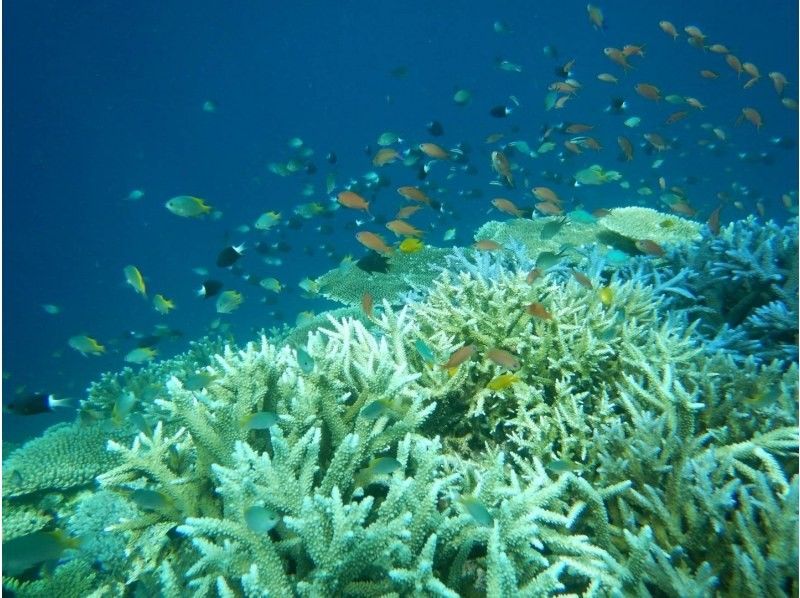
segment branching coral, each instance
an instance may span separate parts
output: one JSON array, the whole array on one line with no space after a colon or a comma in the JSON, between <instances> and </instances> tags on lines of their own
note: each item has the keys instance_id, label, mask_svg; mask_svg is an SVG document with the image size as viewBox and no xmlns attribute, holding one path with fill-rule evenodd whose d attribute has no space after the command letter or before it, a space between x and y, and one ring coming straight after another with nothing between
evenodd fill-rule
<instances>
[{"instance_id":1,"label":"branching coral","mask_svg":"<svg viewBox=\"0 0 800 598\"><path fill-rule=\"evenodd\" d=\"M673 248L661 262L638 257L622 268L610 267L600 252L575 251L569 261L529 279L532 256L511 238L496 255L454 250L399 309L387 298L370 317L328 316L288 344L266 338L210 356L201 352L144 374L105 378L87 406L104 421L58 427L12 454L3 469L12 490L10 522L18 535L55 526L96 543L36 581L3 580L22 594L51 589L58 578L85 595L135 594L176 596L593 595L792 595L797 589L797 366L783 347L770 359L719 350L726 338L709 341L708 324L697 317L711 306L696 265ZM787 296L791 272L778 258L784 273L768 302L752 306L727 339L750 335L776 349L784 337L766 336L770 327L793 333ZM106 422L118 397L133 393L146 424L138 433ZM36 484L23 485L28 470L37 471L39 456L46 465ZM74 458L78 474L49 471ZM736 243L727 230L720 248ZM777 244L774 255L785 256L786 245ZM202 384L191 384L190 375L201 374ZM55 499L37 491L59 490ZM88 445L88 457L73 452ZM101 488L86 490L95 478Z\"/></svg>"}]
</instances>

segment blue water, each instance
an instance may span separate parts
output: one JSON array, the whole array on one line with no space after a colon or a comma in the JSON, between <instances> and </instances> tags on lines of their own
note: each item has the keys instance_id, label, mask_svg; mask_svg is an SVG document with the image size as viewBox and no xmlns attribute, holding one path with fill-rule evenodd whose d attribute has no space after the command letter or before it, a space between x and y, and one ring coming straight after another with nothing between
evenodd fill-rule
<instances>
[{"instance_id":1,"label":"blue water","mask_svg":"<svg viewBox=\"0 0 800 598\"><path fill-rule=\"evenodd\" d=\"M790 216L779 198L798 187L797 113L782 106L766 73L777 69L791 81L785 95L797 98L797 3L705 1L659 3L603 2L607 29L595 32L588 22L584 2L268 2L16 2L4 4L3 167L3 402L23 392L46 392L77 398L101 372L121 369L124 355L136 345L125 332L149 333L160 322L183 332L182 338L157 345L162 357L178 353L220 316L239 342L247 341L258 329L292 322L299 311L333 306L300 298L297 281L332 269L345 254L363 255L350 226L358 215L346 210L267 232L236 232L269 209L288 217L296 205L316 200L328 206L324 176L336 171L337 189L370 171L378 134L394 130L410 144L432 140L448 148L463 142L478 173L447 176L449 167L436 163L428 178L446 213L414 217L435 245L447 228L457 227L457 243L469 244L475 226L499 214L488 213L491 198L501 194L524 206L534 202L524 187L508 190L492 186L486 135L503 131L506 141L526 139L534 149L543 127L561 122L589 122L606 149L559 161L556 152L520 161L532 185L549 185L565 198L592 208L637 204L657 206L657 197L636 195L639 183L654 187L659 175L684 188L703 219L716 207L720 190L743 203L741 211L727 205L722 222L750 214L760 199L767 217L782 221ZM674 42L657 27L661 19L699 26L709 37L760 68L763 79L746 91L721 56L691 48L683 38ZM640 81L701 100L708 108L668 128L660 123L680 107L643 100L632 89ZM243 307L229 316L217 315L213 303L193 296L202 278L191 270L199 266L246 296ZM214 266L216 255L224 246L243 242L250 248L240 262L245 273L279 278L286 290L276 296ZM582 90L563 110L545 111L543 101L556 67L573 58ZM391 216L403 203L393 188L418 183L414 170L395 163L380 170L392 182L371 198L376 216ZM287 141L297 136L313 149L317 173L278 178L266 165L290 158ZM595 163L622 171L632 187L571 188L568 176ZM223 214L220 219L183 220L164 209L166 199L181 194L201 196ZM125 284L122 269L132 263L143 272L150 292L174 298L178 309L164 317ZM4 438L20 441L75 412L29 417L3 416ZM603 55L603 47L645 43L646 55L627 76ZM642 132L659 132L673 143L658 171L638 144ZM68 337L87 333L108 347L103 357L84 357L67 347ZM267 265L253 249L257 242L286 242L282 266ZM616 136L622 134L637 142L636 159L626 165L617 160ZM715 137L702 123L723 128L729 139L718 155L696 142ZM765 121L761 130L735 121L745 105L757 108ZM509 102L513 94L521 105L506 119L491 118L489 108ZM613 95L630 103L623 117L603 112ZM451 99L461 87L472 90L472 103L460 108ZM446 135L434 139L424 127L433 118L442 123ZM523 66L520 74L495 68L498 57ZM619 76L616 87L594 79L600 71ZM621 121L636 114L644 121L638 129L626 129ZM139 202L122 200L135 188L146 192ZM711 82L697 74L704 67L721 73ZM41 304L58 304L61 314L47 315ZM494 33L494 21L507 23L510 33ZM307 182L316 185L312 198L300 194ZM559 51L556 59L542 54L548 43ZM562 184L545 178L543 170L565 178ZM483 197L460 197L458 192L476 189ZM330 235L315 230L322 223L333 225ZM202 110L209 99L218 106L214 113ZM383 225L366 222L363 228L380 232ZM325 162L330 151L339 157L335 166ZM405 77L391 74L405 66Z\"/></svg>"}]
</instances>

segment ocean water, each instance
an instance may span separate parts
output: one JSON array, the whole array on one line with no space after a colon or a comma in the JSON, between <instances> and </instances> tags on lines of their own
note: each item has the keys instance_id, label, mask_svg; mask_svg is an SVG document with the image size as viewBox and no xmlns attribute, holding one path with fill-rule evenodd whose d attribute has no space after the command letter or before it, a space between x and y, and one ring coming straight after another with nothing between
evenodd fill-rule
<instances>
[{"instance_id":1,"label":"ocean water","mask_svg":"<svg viewBox=\"0 0 800 598\"><path fill-rule=\"evenodd\" d=\"M3 25L3 405L37 392L80 401L90 381L126 366L125 356L162 324L173 333L153 344L161 358L185 352L190 341L219 334L242 345L262 330L293 324L301 311L321 312L339 305L318 297L307 298L297 284L366 253L354 234L366 229L396 240L383 226L405 202L394 191L400 185L420 185L442 206L411 217L431 246L471 245L475 229L487 220L509 218L491 207L491 198L506 197L527 210L535 204L531 186L549 186L574 210L640 205L670 212L660 200L659 179L682 189L701 223L722 203L722 225L752 215L784 225L798 212L798 111L782 104L768 73L779 70L789 82L782 97L798 100L798 10L796 2L680 1L665 3L603 2L604 29L592 28L584 2L239 2L68 2L42 1L5 3ZM372 166L379 135L389 130L402 139L393 146L406 155L424 141L463 151L464 159L450 164L421 157L414 165ZM17 444L33 438L54 423L74 420L74 408L30 416L3 413L3 441ZM749 89L718 53L689 46L683 27L696 24L712 43L724 43L741 61L757 64L762 77ZM217 314L213 302L194 293L206 277L244 294L244 304L231 314ZM554 72L569 61L581 88L562 110L544 108L549 84L565 80ZM573 155L562 144L573 135L558 130L571 123L587 123L604 149ZM165 209L165 201L180 194L204 198L217 214L201 218L182 218ZM620 172L629 185L574 186L574 174L594 164ZM515 168L516 188L499 187L490 160L492 150L506 150ZM700 99L705 109L645 99L633 87L644 81L662 92ZM351 187L369 200L373 217L338 206L335 194ZM645 56L632 56L627 74L604 55L603 48L642 45ZM84 356L67 346L69 337L86 334L106 346L102 356ZM225 247L245 243L245 252L233 270L216 267L217 254ZM147 301L124 282L123 267L134 264L145 277ZM557 148L533 158L507 148L510 141L526 141L534 151L547 137ZM298 173L279 177L269 164L285 164L302 150L311 150ZM254 229L254 221L266 211L281 212L280 223L267 232ZM175 301L176 309L166 316L155 312L151 300L157 292ZM635 160L622 162L616 139L621 134L634 142ZM671 148L655 153L641 136L652 131L664 136ZM308 219L295 215L296 206L318 201L324 212ZM740 117L747 106L757 109L764 122L759 129ZM673 21L682 35L675 41L659 29L659 20ZM253 284L269 276L281 281L278 294ZM452 100L457 89L469 89L472 101L462 106ZM666 126L666 117L684 110L687 118ZM616 85L596 80L601 71L618 77ZM489 113L501 105L512 109L503 119ZM605 110L616 99L626 102L624 110ZM430 122L441 123L443 135L430 133ZM701 69L716 71L718 79L702 78ZM635 129L623 124L630 117L642 118ZM366 184L370 172L379 174L379 184ZM332 192L326 192L327 176L336 177ZM126 199L136 189L144 193L139 200ZM485 138L498 132L504 136L491 144ZM58 314L47 313L43 305L57 305ZM455 239L442 239L454 227Z\"/></svg>"},{"instance_id":2,"label":"ocean water","mask_svg":"<svg viewBox=\"0 0 800 598\"><path fill-rule=\"evenodd\" d=\"M100 372L118 370L135 344L125 333L148 334L157 323L182 331L183 339L159 344L162 357L179 352L189 340L207 333L216 316L212 303L193 296L202 279L191 269L206 266L211 276L246 294L242 308L223 319L241 342L260 328L293 321L298 311L323 306L299 300L298 280L332 269L344 255L364 253L350 228L355 216L347 209L288 228L285 221L298 204L316 201L330 205L324 177L334 171L338 188L370 171L378 135L391 130L407 140L404 148L429 139L446 147L467 144L476 173L446 179L446 168L436 167L430 177L448 214L417 218L434 244L448 228L457 228L456 242L466 245L477 225L491 218L489 200L496 195L485 136L502 131L506 141L524 139L535 149L543 128L565 122L589 122L606 149L559 162L556 151L524 164L533 183L543 170L565 179L555 190L592 208L657 201L614 187L570 189L569 176L595 162L653 185L656 174L686 187L693 205L707 214L735 181L748 190L743 209L725 209L722 222L753 212L760 198L768 218L787 219L780 196L797 188L797 114L781 105L766 72L778 70L789 79L786 97L796 97L797 8L794 3L774 2L767 11L755 3L702 1L636 7L622 2L605 5L606 29L596 32L589 23L584 3L470 3L457 9L448 4L302 3L298 5L246 3L231 11L225 4L91 3L79 7L57 2L10 4L5 15L3 264L4 268L3 387L5 400L20 393L41 392L77 398ZM746 91L721 56L672 40L657 28L661 19L699 26L708 36L759 67L764 80ZM632 164L619 163L615 136L625 133L637 143L650 128L676 139L660 170L649 168L656 156L639 154ZM670 93L696 97L709 107L668 128L659 123L680 107L651 102L637 95L631 86L644 80ZM248 249L239 264L247 274L280 279L285 289L277 297L216 268L214 260L224 246L244 242ZM583 90L562 110L544 111L544 99L557 67L571 59ZM389 164L379 171L391 182L374 195L375 215L390 216L401 205L392 188L417 182L415 170ZM316 174L278 177L267 166L291 157L287 141L298 136L312 150ZM167 198L195 194L223 213L219 220L180 219L163 208ZM178 309L163 317L126 284L121 270L130 263L141 269L149 290L175 300ZM7 440L20 440L71 413L3 419ZM646 55L627 76L603 54L603 47L644 43ZM67 338L84 333L109 346L104 356L86 358L67 347ZM235 231L269 209L283 213L283 224L268 233ZM282 267L263 264L254 245L286 241ZM701 124L720 126L731 138L717 153L697 146L698 138L715 139ZM759 108L765 126L734 125L743 106ZM513 106L511 94L521 103L507 119L491 118L488 110L497 105ZM614 96L629 102L625 116L603 112ZM461 108L451 100L460 87L472 91L472 103ZM445 135L433 138L424 127L433 119L442 123ZM600 71L617 75L621 83L612 86L594 79ZM533 197L517 188L510 199L530 206ZM701 68L715 69L721 77L711 82L697 75ZM520 65L522 73L497 69L498 59ZM628 130L621 121L639 115L646 124ZM123 201L136 188L145 192L140 201ZM56 304L62 313L49 316L41 304ZM557 59L543 54L548 44L557 50ZM315 187L311 197L300 194L307 183ZM206 100L217 104L213 113L202 110ZM494 33L497 20L511 32ZM328 152L336 153L336 165L325 162ZM317 233L319 224L330 225L330 233ZM483 197L459 197L473 189Z\"/></svg>"}]
</instances>

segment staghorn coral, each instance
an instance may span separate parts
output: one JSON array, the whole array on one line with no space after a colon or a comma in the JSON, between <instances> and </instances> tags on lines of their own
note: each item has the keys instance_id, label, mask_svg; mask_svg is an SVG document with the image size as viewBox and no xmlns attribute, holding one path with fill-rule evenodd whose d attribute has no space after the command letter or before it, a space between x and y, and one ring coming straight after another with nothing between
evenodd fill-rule
<instances>
[{"instance_id":1,"label":"staghorn coral","mask_svg":"<svg viewBox=\"0 0 800 598\"><path fill-rule=\"evenodd\" d=\"M726 350L734 352L740 360L752 355L766 364L776 358L788 361L797 361L798 267L798 234L796 220L782 227L771 221L762 224L753 215L722 228L718 236L712 236L706 227L699 241L690 245L669 247L665 258L657 263L652 260L640 260L627 267L626 275L654 284L656 279L671 279L679 275L683 280L681 293L673 295L672 308L683 310L692 318L700 321L700 332L715 342L708 348L713 351Z\"/></svg>"},{"instance_id":2,"label":"staghorn coral","mask_svg":"<svg viewBox=\"0 0 800 598\"><path fill-rule=\"evenodd\" d=\"M237 467L215 468L228 515L225 519L190 518L179 530L189 536L202 557L189 571L188 589L203 593L224 577L226 586L235 588L240 582L245 593L296 593L303 596L336 595L357 596L419 589L446 596L458 595L474 582L473 572L484 569L489 595L502 595L523 585L535 590L565 586L558 580L566 575L590 580L600 588L619 588L622 574L606 551L591 544L586 537L570 535L569 528L580 520L585 506L566 498L572 485L598 506L588 511L604 520L603 499L574 476L565 475L554 485L539 467L537 481L522 487L519 479L505 467L501 453L487 472L476 474L476 495L493 508L496 524L486 527L464 512L453 498L467 472L442 474L447 465L438 442L408 436L399 443L396 454L401 467L379 485L387 487L386 493L355 495L350 499L335 486L325 490L326 475L316 475L319 452L319 430L313 430L292 450L279 433L273 436L273 457L257 454L245 444L237 446ZM267 505L281 515L282 523L273 534L260 536L249 530L242 519L243 508L254 503ZM275 480L297 480L289 489L279 487Z\"/></svg>"},{"instance_id":3,"label":"staghorn coral","mask_svg":"<svg viewBox=\"0 0 800 598\"><path fill-rule=\"evenodd\" d=\"M780 358L770 362L712 351L696 320L680 303L695 296L693 273L684 266L672 271L647 259L613 271L594 253L572 256L574 267L588 276L594 286L585 288L561 265L529 285L524 278L531 259L511 242L498 256L456 251L431 284L398 310L387 300L370 320L331 316L293 347L265 339L185 366L187 372L203 369L212 379L202 390L187 390L180 377L164 378L147 414L162 421L130 438L108 443L117 461L98 477L102 489L60 501L55 509L55 524L76 530L96 494L130 505L132 490L149 489L164 498L162 507L141 509L106 528L116 544L125 541L127 560L122 567L102 567L80 583L85 594L106 595L127 591L147 595L344 595L644 595L695 596L742 591L746 596L796 594L797 474L797 365ZM490 381L511 371L487 357L490 347L511 352L520 363L507 387L489 388ZM269 532L254 532L244 515L254 505L275 512L277 523ZM243 422L255 411L275 412L278 423L265 430L249 430ZM473 357L453 369L441 367L465 343L476 347ZM526 305L541 302L553 319L529 316ZM389 474L371 469L377 458L394 460ZM18 506L35 509L32 496L22 495ZM609 287L613 300L601 301L598 288ZM297 346L311 358L298 361ZM9 578L7 588L24 583Z\"/></svg>"}]
</instances>

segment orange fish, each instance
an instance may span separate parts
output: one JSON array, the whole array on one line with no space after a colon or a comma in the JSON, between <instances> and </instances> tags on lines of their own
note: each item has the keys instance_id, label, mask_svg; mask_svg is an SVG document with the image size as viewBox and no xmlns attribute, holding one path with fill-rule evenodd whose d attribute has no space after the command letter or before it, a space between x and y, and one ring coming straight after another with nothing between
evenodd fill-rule
<instances>
[{"instance_id":1,"label":"orange fish","mask_svg":"<svg viewBox=\"0 0 800 598\"><path fill-rule=\"evenodd\" d=\"M743 85L743 89L748 89L755 85L760 79L759 77L755 77L750 79Z\"/></svg>"},{"instance_id":2,"label":"orange fish","mask_svg":"<svg viewBox=\"0 0 800 598\"><path fill-rule=\"evenodd\" d=\"M637 240L635 243L636 248L643 252L643 253L656 256L661 257L665 255L665 251L660 245L655 242L651 240L643 239L645 240Z\"/></svg>"},{"instance_id":3,"label":"orange fish","mask_svg":"<svg viewBox=\"0 0 800 598\"><path fill-rule=\"evenodd\" d=\"M707 223L709 229L713 236L718 236L720 232L720 217L722 205L720 204L709 216Z\"/></svg>"},{"instance_id":4,"label":"orange fish","mask_svg":"<svg viewBox=\"0 0 800 598\"><path fill-rule=\"evenodd\" d=\"M389 246L388 246L380 236L374 233L367 231L361 231L356 234L356 238L362 245L379 253L383 254L392 252L394 250Z\"/></svg>"},{"instance_id":5,"label":"orange fish","mask_svg":"<svg viewBox=\"0 0 800 598\"><path fill-rule=\"evenodd\" d=\"M514 187L510 164L504 153L500 151L493 151L491 155L491 161L493 170L506 179L506 181L510 187Z\"/></svg>"},{"instance_id":6,"label":"orange fish","mask_svg":"<svg viewBox=\"0 0 800 598\"><path fill-rule=\"evenodd\" d=\"M491 203L495 206L494 207L502 212L518 217L524 217L525 214L523 210L519 209L513 202L507 199L503 198L494 198Z\"/></svg>"},{"instance_id":7,"label":"orange fish","mask_svg":"<svg viewBox=\"0 0 800 598\"><path fill-rule=\"evenodd\" d=\"M726 62L731 68L737 72L737 76L740 76L743 71L742 64L736 56L732 54L727 54L725 58Z\"/></svg>"},{"instance_id":8,"label":"orange fish","mask_svg":"<svg viewBox=\"0 0 800 598\"><path fill-rule=\"evenodd\" d=\"M450 156L448 152L438 145L433 143L422 143L418 146L421 151L431 158L444 160L449 159Z\"/></svg>"},{"instance_id":9,"label":"orange fish","mask_svg":"<svg viewBox=\"0 0 800 598\"><path fill-rule=\"evenodd\" d=\"M711 70L705 69L704 69L700 71L701 78L702 77L708 79L717 79L720 75L716 72Z\"/></svg>"},{"instance_id":10,"label":"orange fish","mask_svg":"<svg viewBox=\"0 0 800 598\"><path fill-rule=\"evenodd\" d=\"M422 208L420 207L422 206L410 205L402 208L396 213L396 219L407 219Z\"/></svg>"},{"instance_id":11,"label":"orange fish","mask_svg":"<svg viewBox=\"0 0 800 598\"><path fill-rule=\"evenodd\" d=\"M496 364L508 369L513 370L519 369L521 365L519 359L511 353L505 350L496 347L492 347L486 353L486 357Z\"/></svg>"},{"instance_id":12,"label":"orange fish","mask_svg":"<svg viewBox=\"0 0 800 598\"><path fill-rule=\"evenodd\" d=\"M526 311L529 315L539 318L547 320L552 320L553 318L552 314L540 303L534 302L527 306Z\"/></svg>"},{"instance_id":13,"label":"orange fish","mask_svg":"<svg viewBox=\"0 0 800 598\"><path fill-rule=\"evenodd\" d=\"M604 27L604 16L602 10L598 7L594 6L591 4L587 4L587 11L589 19L593 26L597 30L602 30Z\"/></svg>"},{"instance_id":14,"label":"orange fish","mask_svg":"<svg viewBox=\"0 0 800 598\"><path fill-rule=\"evenodd\" d=\"M527 284L532 284L539 278L543 275L543 271L539 268L533 268L528 274L526 278Z\"/></svg>"},{"instance_id":15,"label":"orange fish","mask_svg":"<svg viewBox=\"0 0 800 598\"><path fill-rule=\"evenodd\" d=\"M418 201L430 205L432 200L422 191L418 188L413 186L402 186L397 189L398 194L409 200Z\"/></svg>"},{"instance_id":16,"label":"orange fish","mask_svg":"<svg viewBox=\"0 0 800 598\"><path fill-rule=\"evenodd\" d=\"M660 89L653 85L646 83L638 83L635 87L635 91L644 98L655 101L661 101L661 96Z\"/></svg>"},{"instance_id":17,"label":"orange fish","mask_svg":"<svg viewBox=\"0 0 800 598\"><path fill-rule=\"evenodd\" d=\"M565 132L572 134L579 134L593 129L594 125L583 124L581 123L573 123L566 127Z\"/></svg>"},{"instance_id":18,"label":"orange fish","mask_svg":"<svg viewBox=\"0 0 800 598\"><path fill-rule=\"evenodd\" d=\"M753 64L753 63L747 62L742 63L742 68L746 73L752 77L757 79L761 77L760 72L756 65Z\"/></svg>"},{"instance_id":19,"label":"orange fish","mask_svg":"<svg viewBox=\"0 0 800 598\"><path fill-rule=\"evenodd\" d=\"M496 251L502 249L502 245L493 240L487 239L482 239L473 244L472 247L477 250L486 251Z\"/></svg>"},{"instance_id":20,"label":"orange fish","mask_svg":"<svg viewBox=\"0 0 800 598\"><path fill-rule=\"evenodd\" d=\"M560 205L562 201L554 191L547 187L540 186L532 188L532 192L534 196L542 201L549 202Z\"/></svg>"},{"instance_id":21,"label":"orange fish","mask_svg":"<svg viewBox=\"0 0 800 598\"><path fill-rule=\"evenodd\" d=\"M587 276L582 273L575 270L572 270L571 272L576 281L583 286L588 289L593 289L593 285L591 281Z\"/></svg>"},{"instance_id":22,"label":"orange fish","mask_svg":"<svg viewBox=\"0 0 800 598\"><path fill-rule=\"evenodd\" d=\"M683 111L678 111L669 115L665 121L665 125L669 125L679 121L687 117L689 112Z\"/></svg>"},{"instance_id":23,"label":"orange fish","mask_svg":"<svg viewBox=\"0 0 800 598\"><path fill-rule=\"evenodd\" d=\"M635 45L625 45L622 49L623 55L627 57L634 55L644 57L645 55L644 49L644 45L639 46Z\"/></svg>"},{"instance_id":24,"label":"orange fish","mask_svg":"<svg viewBox=\"0 0 800 598\"><path fill-rule=\"evenodd\" d=\"M691 38L695 38L701 40L705 40L706 36L702 32L697 26L689 25L684 28L684 30Z\"/></svg>"},{"instance_id":25,"label":"orange fish","mask_svg":"<svg viewBox=\"0 0 800 598\"><path fill-rule=\"evenodd\" d=\"M373 315L374 300L372 295L369 292L365 291L361 299L361 304L362 310L364 314L368 319L372 319Z\"/></svg>"},{"instance_id":26,"label":"orange fish","mask_svg":"<svg viewBox=\"0 0 800 598\"><path fill-rule=\"evenodd\" d=\"M571 141L564 141L563 146L569 151L574 154L578 155L582 153L582 151L579 146L575 143Z\"/></svg>"},{"instance_id":27,"label":"orange fish","mask_svg":"<svg viewBox=\"0 0 800 598\"><path fill-rule=\"evenodd\" d=\"M362 197L356 193L351 191L342 191L337 195L338 203L345 207L352 209L361 210L369 213L369 203Z\"/></svg>"},{"instance_id":28,"label":"orange fish","mask_svg":"<svg viewBox=\"0 0 800 598\"><path fill-rule=\"evenodd\" d=\"M476 350L475 345L469 344L470 345L465 345L453 352L446 363L440 366L444 369L454 368L469 360L473 356Z\"/></svg>"},{"instance_id":29,"label":"orange fish","mask_svg":"<svg viewBox=\"0 0 800 598\"><path fill-rule=\"evenodd\" d=\"M558 81L549 85L548 88L549 90L571 95L575 95L577 93L578 87L567 82Z\"/></svg>"},{"instance_id":30,"label":"orange fish","mask_svg":"<svg viewBox=\"0 0 800 598\"><path fill-rule=\"evenodd\" d=\"M684 201L679 201L668 205L673 212L684 215L690 218L695 216L697 214L697 210L691 206L688 202Z\"/></svg>"},{"instance_id":31,"label":"orange fish","mask_svg":"<svg viewBox=\"0 0 800 598\"><path fill-rule=\"evenodd\" d=\"M693 97L685 97L685 100L688 105L696 109L701 110L705 109L705 107L700 101Z\"/></svg>"},{"instance_id":32,"label":"orange fish","mask_svg":"<svg viewBox=\"0 0 800 598\"><path fill-rule=\"evenodd\" d=\"M783 95L783 90L787 83L787 79L782 73L775 71L768 73L769 78L773 81L774 88L779 95Z\"/></svg>"},{"instance_id":33,"label":"orange fish","mask_svg":"<svg viewBox=\"0 0 800 598\"><path fill-rule=\"evenodd\" d=\"M611 211L607 209L602 208L598 208L598 209L593 210L592 215L596 218L601 218L607 216L611 214Z\"/></svg>"},{"instance_id":34,"label":"orange fish","mask_svg":"<svg viewBox=\"0 0 800 598\"><path fill-rule=\"evenodd\" d=\"M567 95L566 95L559 97L556 101L554 107L557 109L562 109L566 103L573 96Z\"/></svg>"},{"instance_id":35,"label":"orange fish","mask_svg":"<svg viewBox=\"0 0 800 598\"><path fill-rule=\"evenodd\" d=\"M668 144L661 136L656 133L646 133L642 135L654 149L658 151L663 151L668 148Z\"/></svg>"},{"instance_id":36,"label":"orange fish","mask_svg":"<svg viewBox=\"0 0 800 598\"><path fill-rule=\"evenodd\" d=\"M633 160L633 147L631 142L627 138L623 136L619 136L617 139L618 144L623 153L627 162Z\"/></svg>"},{"instance_id":37,"label":"orange fish","mask_svg":"<svg viewBox=\"0 0 800 598\"><path fill-rule=\"evenodd\" d=\"M728 54L729 52L728 48L724 44L715 43L708 47L711 52L721 54Z\"/></svg>"},{"instance_id":38,"label":"orange fish","mask_svg":"<svg viewBox=\"0 0 800 598\"><path fill-rule=\"evenodd\" d=\"M602 147L598 140L589 136L585 136L581 141L581 145L586 148L593 150L598 151L602 150Z\"/></svg>"},{"instance_id":39,"label":"orange fish","mask_svg":"<svg viewBox=\"0 0 800 598\"><path fill-rule=\"evenodd\" d=\"M609 83L616 84L619 80L614 76L608 73L601 73L597 75L597 79L604 82Z\"/></svg>"},{"instance_id":40,"label":"orange fish","mask_svg":"<svg viewBox=\"0 0 800 598\"><path fill-rule=\"evenodd\" d=\"M559 216L563 214L563 209L556 204L549 201L543 201L535 204L535 208L544 214L554 216Z\"/></svg>"},{"instance_id":41,"label":"orange fish","mask_svg":"<svg viewBox=\"0 0 800 598\"><path fill-rule=\"evenodd\" d=\"M393 148L381 148L376 154L372 161L372 164L377 167L379 167L392 162L400 158L400 154Z\"/></svg>"},{"instance_id":42,"label":"orange fish","mask_svg":"<svg viewBox=\"0 0 800 598\"><path fill-rule=\"evenodd\" d=\"M392 231L398 236L403 236L420 237L423 235L423 231L402 220L394 220L386 223L386 228Z\"/></svg>"},{"instance_id":43,"label":"orange fish","mask_svg":"<svg viewBox=\"0 0 800 598\"><path fill-rule=\"evenodd\" d=\"M671 22L665 20L659 21L659 28L667 34L673 37L673 39L676 39L680 36L675 27Z\"/></svg>"},{"instance_id":44,"label":"orange fish","mask_svg":"<svg viewBox=\"0 0 800 598\"><path fill-rule=\"evenodd\" d=\"M788 109L792 110L796 110L798 109L798 105L797 101L792 98L786 97L781 99L781 103Z\"/></svg>"},{"instance_id":45,"label":"orange fish","mask_svg":"<svg viewBox=\"0 0 800 598\"><path fill-rule=\"evenodd\" d=\"M743 118L747 120L752 124L759 130L763 124L762 118L760 114L756 109L748 107L742 108L742 113L738 120L737 119L737 124L741 122Z\"/></svg>"},{"instance_id":46,"label":"orange fish","mask_svg":"<svg viewBox=\"0 0 800 598\"><path fill-rule=\"evenodd\" d=\"M626 71L632 68L630 64L627 62L627 58L622 51L616 48L608 47L604 49L604 53L607 57L620 66Z\"/></svg>"}]
</instances>

